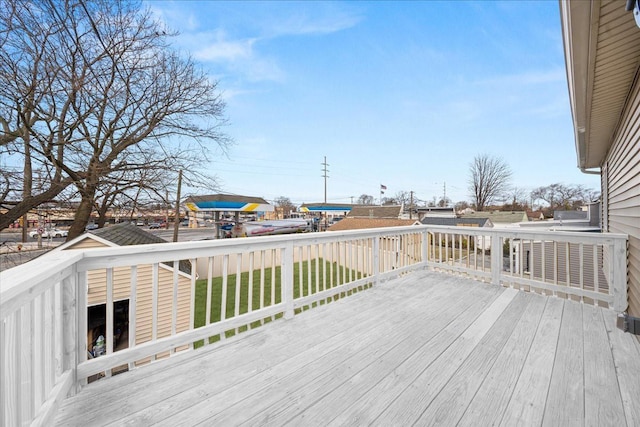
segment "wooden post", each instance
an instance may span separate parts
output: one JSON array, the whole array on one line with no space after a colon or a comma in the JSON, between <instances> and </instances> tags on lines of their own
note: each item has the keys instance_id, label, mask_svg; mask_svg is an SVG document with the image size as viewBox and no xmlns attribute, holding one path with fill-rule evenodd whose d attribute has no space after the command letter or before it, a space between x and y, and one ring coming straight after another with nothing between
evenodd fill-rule
<instances>
[{"instance_id":1,"label":"wooden post","mask_svg":"<svg viewBox=\"0 0 640 427\"><path fill-rule=\"evenodd\" d=\"M496 285L500 285L502 264L502 250L501 239L497 233L493 233L490 237L491 241L491 271L492 283Z\"/></svg>"},{"instance_id":2,"label":"wooden post","mask_svg":"<svg viewBox=\"0 0 640 427\"><path fill-rule=\"evenodd\" d=\"M77 373L77 366L81 363L87 360L87 337L88 323L87 319L88 315L87 309L88 291L88 283L87 272L81 272L76 275L77 279L76 286L76 303L75 307L77 324L76 328L77 334L75 344L77 354L76 359L76 364L73 368ZM78 393L82 386L87 384L87 378L77 378L76 386Z\"/></svg>"},{"instance_id":3,"label":"wooden post","mask_svg":"<svg viewBox=\"0 0 640 427\"><path fill-rule=\"evenodd\" d=\"M62 371L71 370L73 385L70 390L71 395L76 394L77 376L77 363L76 340L77 335L76 330L77 323L76 320L76 306L77 280L78 274L74 273L63 280L61 290L63 318L63 325L65 329L63 333L63 350Z\"/></svg>"},{"instance_id":4,"label":"wooden post","mask_svg":"<svg viewBox=\"0 0 640 427\"><path fill-rule=\"evenodd\" d=\"M628 306L627 295L627 239L614 238L612 253L610 259L611 264L613 281L612 287L614 300L613 305L614 310L619 313L622 313L626 311Z\"/></svg>"},{"instance_id":5,"label":"wooden post","mask_svg":"<svg viewBox=\"0 0 640 427\"><path fill-rule=\"evenodd\" d=\"M281 293L282 291L281 299L285 305L284 319L292 319L294 316L294 295L293 291L294 283L294 276L293 272L294 266L293 241L288 241L283 251L281 265L282 282Z\"/></svg>"},{"instance_id":6,"label":"wooden post","mask_svg":"<svg viewBox=\"0 0 640 427\"><path fill-rule=\"evenodd\" d=\"M380 237L376 235L373 239L373 265L374 285L378 285L380 282L379 278L380 272Z\"/></svg>"}]
</instances>

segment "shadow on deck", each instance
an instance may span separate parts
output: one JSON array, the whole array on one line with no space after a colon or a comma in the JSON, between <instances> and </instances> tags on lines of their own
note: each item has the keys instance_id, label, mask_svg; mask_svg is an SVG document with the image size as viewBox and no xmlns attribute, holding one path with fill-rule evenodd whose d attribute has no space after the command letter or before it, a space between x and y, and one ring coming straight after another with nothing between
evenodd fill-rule
<instances>
[{"instance_id":1,"label":"shadow on deck","mask_svg":"<svg viewBox=\"0 0 640 427\"><path fill-rule=\"evenodd\" d=\"M57 425L197 425L368 425L544 425L640 425L640 346L635 338L616 329L614 311L565 300L528 293L434 272L416 272L329 304L303 312L290 321L281 320L203 349L175 355L172 359L88 385L77 395L64 401L57 416Z\"/></svg>"}]
</instances>

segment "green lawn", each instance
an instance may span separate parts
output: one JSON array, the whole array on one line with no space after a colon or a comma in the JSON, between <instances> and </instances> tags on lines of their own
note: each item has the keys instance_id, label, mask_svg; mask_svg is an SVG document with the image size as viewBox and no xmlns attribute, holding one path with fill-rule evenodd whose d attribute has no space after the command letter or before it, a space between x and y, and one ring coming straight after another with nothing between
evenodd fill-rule
<instances>
[{"instance_id":1,"label":"green lawn","mask_svg":"<svg viewBox=\"0 0 640 427\"><path fill-rule=\"evenodd\" d=\"M304 261L301 268L299 263L294 263L294 298L311 294L330 287L332 283L335 288L337 282L342 283L344 276L349 281L352 273L350 270L327 261L320 260L318 264L319 268L319 282L316 284L316 263ZM271 306L272 302L272 285L274 289L274 300L275 304L281 303L281 269L278 265L275 269L275 280L272 284L272 268L264 268L263 307ZM206 324L206 306L207 278L196 281L196 289L194 323L195 329ZM210 323L220 322L223 282L222 277L216 277L212 279L211 294L211 306ZM227 288L225 318L235 317L236 286L236 274L229 274L227 278ZM248 312L249 278L249 273L245 272L240 275L240 291L239 314ZM255 311L260 308L260 287L261 271L256 269L253 273L252 298L252 307ZM251 328L258 327L264 322L273 321L271 317L251 324ZM353 278L357 279L362 277L362 273L353 271ZM324 262L327 285L324 284L322 266ZM235 335L236 330L225 331L227 337ZM209 337L210 342L218 341L220 336ZM311 268L311 284L308 280L308 268ZM238 332L249 329L245 326L240 328ZM333 282L329 279L331 270L333 274ZM195 347L201 346L203 342L196 342ZM302 288L300 285L301 269L302 269ZM281 314L274 317L281 318ZM326 302L321 300L320 304Z\"/></svg>"}]
</instances>

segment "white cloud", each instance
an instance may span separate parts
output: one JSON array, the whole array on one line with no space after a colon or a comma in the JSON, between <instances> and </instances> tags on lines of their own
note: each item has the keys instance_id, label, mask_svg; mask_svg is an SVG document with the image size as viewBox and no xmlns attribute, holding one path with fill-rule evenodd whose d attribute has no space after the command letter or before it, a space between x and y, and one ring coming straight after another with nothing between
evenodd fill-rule
<instances>
[{"instance_id":1,"label":"white cloud","mask_svg":"<svg viewBox=\"0 0 640 427\"><path fill-rule=\"evenodd\" d=\"M228 61L232 62L236 61L250 59L253 55L253 45L257 39L233 40L226 40L224 35L218 35L215 40L210 42L205 46L198 49L194 49L193 54L196 59L204 61L212 61L216 62L223 61ZM200 33L191 38L209 39L206 33Z\"/></svg>"},{"instance_id":2,"label":"white cloud","mask_svg":"<svg viewBox=\"0 0 640 427\"><path fill-rule=\"evenodd\" d=\"M277 21L269 27L270 36L274 37L292 35L328 34L344 30L355 26L361 21L361 17L356 15L341 12L321 17L316 16L312 17L305 13L299 13Z\"/></svg>"}]
</instances>

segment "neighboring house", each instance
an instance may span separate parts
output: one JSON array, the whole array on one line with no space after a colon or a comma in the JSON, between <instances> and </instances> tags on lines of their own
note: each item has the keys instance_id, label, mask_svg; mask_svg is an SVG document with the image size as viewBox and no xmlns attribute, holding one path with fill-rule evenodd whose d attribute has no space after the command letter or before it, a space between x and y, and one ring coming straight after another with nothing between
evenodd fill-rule
<instances>
[{"instance_id":1,"label":"neighboring house","mask_svg":"<svg viewBox=\"0 0 640 427\"><path fill-rule=\"evenodd\" d=\"M502 228L516 226L522 222L528 222L529 220L526 212L522 211L482 211L478 212L461 215L461 218L467 219L482 218L490 219L494 227L498 228Z\"/></svg>"},{"instance_id":2,"label":"neighboring house","mask_svg":"<svg viewBox=\"0 0 640 427\"><path fill-rule=\"evenodd\" d=\"M543 212L540 210L535 211L531 210L527 210L527 216L529 221L541 221L545 219Z\"/></svg>"},{"instance_id":3,"label":"neighboring house","mask_svg":"<svg viewBox=\"0 0 640 427\"><path fill-rule=\"evenodd\" d=\"M328 228L327 231L339 231L374 228L389 227L406 226L417 225L421 223L417 220L385 218L353 218L348 216L336 223L335 223Z\"/></svg>"},{"instance_id":4,"label":"neighboring house","mask_svg":"<svg viewBox=\"0 0 640 427\"><path fill-rule=\"evenodd\" d=\"M487 218L453 218L431 217L424 217L420 222L426 225L454 226L477 227L493 227L491 220Z\"/></svg>"},{"instance_id":5,"label":"neighboring house","mask_svg":"<svg viewBox=\"0 0 640 427\"><path fill-rule=\"evenodd\" d=\"M562 0L561 5L561 16L570 101L575 134L575 142L578 168L586 173L599 174L601 178L601 227L603 232L623 233L628 235L628 315L640 318L640 119L640 82L638 78L640 59L640 30L634 19L634 12L625 10L625 2L593 1L579 1L569 2Z\"/></svg>"},{"instance_id":6,"label":"neighboring house","mask_svg":"<svg viewBox=\"0 0 640 427\"><path fill-rule=\"evenodd\" d=\"M377 218L400 219L403 211L403 207L399 205L377 206L372 205L370 206L361 206L354 206L346 217L349 218Z\"/></svg>"},{"instance_id":7,"label":"neighboring house","mask_svg":"<svg viewBox=\"0 0 640 427\"><path fill-rule=\"evenodd\" d=\"M419 220L425 217L441 217L452 218L456 217L456 213L453 206L449 207L426 207L417 207L413 209L417 212Z\"/></svg>"},{"instance_id":8,"label":"neighboring house","mask_svg":"<svg viewBox=\"0 0 640 427\"><path fill-rule=\"evenodd\" d=\"M86 233L60 246L54 250L69 250L99 248L160 243L166 243L166 241L132 224L119 224ZM137 308L135 323L135 343L139 344L150 340L152 335L152 283L153 273L151 265L142 265L137 268L136 290ZM100 334L104 334L106 293L106 271L102 269L88 272L88 340L90 352ZM158 322L157 337L171 336L174 268L172 264L165 264L161 262L158 266ZM134 332L128 330L128 325L133 322L128 317L128 303L131 297L131 269L127 267L115 267L113 271L113 293L115 321L122 334ZM190 329L191 265L189 261L180 261L178 276L177 317L176 332L184 331Z\"/></svg>"},{"instance_id":9,"label":"neighboring house","mask_svg":"<svg viewBox=\"0 0 640 427\"><path fill-rule=\"evenodd\" d=\"M589 216L588 211L580 211L574 210L570 211L564 210L555 210L553 214L553 219L562 221L569 220L588 220Z\"/></svg>"},{"instance_id":10,"label":"neighboring house","mask_svg":"<svg viewBox=\"0 0 640 427\"><path fill-rule=\"evenodd\" d=\"M327 231L339 231L360 229L401 226L418 225L419 221L415 219L401 219L403 207L398 205L390 206L375 206L354 206L344 219L330 226Z\"/></svg>"}]
</instances>

